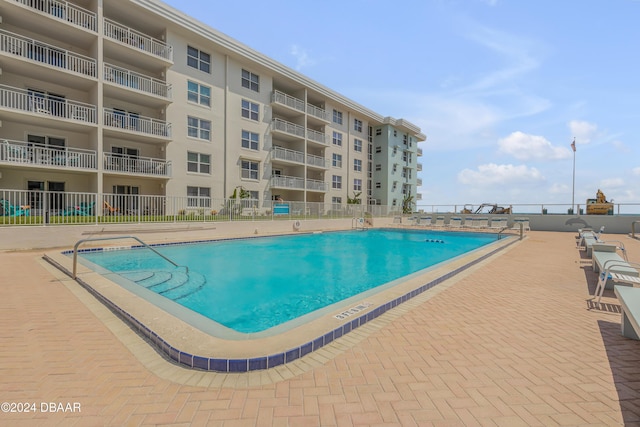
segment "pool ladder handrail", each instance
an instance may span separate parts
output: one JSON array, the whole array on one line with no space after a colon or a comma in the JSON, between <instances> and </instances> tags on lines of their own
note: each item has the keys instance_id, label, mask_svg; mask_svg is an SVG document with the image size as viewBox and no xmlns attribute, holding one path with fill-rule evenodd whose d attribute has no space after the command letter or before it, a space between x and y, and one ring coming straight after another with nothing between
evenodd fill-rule
<instances>
[{"instance_id":1,"label":"pool ladder handrail","mask_svg":"<svg viewBox=\"0 0 640 427\"><path fill-rule=\"evenodd\" d=\"M173 265L177 267L181 267L185 268L185 272L188 273L188 266L181 266L176 263L165 256L140 239L135 236L128 235L126 236L117 236L111 237L93 238L81 239L74 245L73 254L73 268L72 277L75 281L77 270L77 258L78 248L80 244L92 241L99 241L112 240L125 239L129 238L135 240L145 247L161 257Z\"/></svg>"},{"instance_id":2,"label":"pool ladder handrail","mask_svg":"<svg viewBox=\"0 0 640 427\"><path fill-rule=\"evenodd\" d=\"M357 229L363 230L363 231L368 229L365 218L363 217L357 217L352 218L352 226L351 224L352 229L359 230Z\"/></svg>"}]
</instances>

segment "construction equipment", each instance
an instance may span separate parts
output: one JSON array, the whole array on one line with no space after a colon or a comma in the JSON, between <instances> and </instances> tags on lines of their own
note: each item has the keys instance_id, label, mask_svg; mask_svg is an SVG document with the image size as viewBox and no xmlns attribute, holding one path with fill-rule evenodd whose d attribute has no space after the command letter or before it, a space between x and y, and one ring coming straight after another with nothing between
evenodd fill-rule
<instances>
[{"instance_id":1,"label":"construction equipment","mask_svg":"<svg viewBox=\"0 0 640 427\"><path fill-rule=\"evenodd\" d=\"M491 214L512 214L512 206L506 207L501 207L496 204L483 203L474 211L472 211L473 207L472 205L465 205L461 212L463 214L478 214L482 213ZM482 211L486 208L490 208L487 213Z\"/></svg>"},{"instance_id":2,"label":"construction equipment","mask_svg":"<svg viewBox=\"0 0 640 427\"><path fill-rule=\"evenodd\" d=\"M605 196L603 192L599 188L595 199L587 199L586 204L586 213L589 215L613 215L613 205L612 201L607 201Z\"/></svg>"}]
</instances>

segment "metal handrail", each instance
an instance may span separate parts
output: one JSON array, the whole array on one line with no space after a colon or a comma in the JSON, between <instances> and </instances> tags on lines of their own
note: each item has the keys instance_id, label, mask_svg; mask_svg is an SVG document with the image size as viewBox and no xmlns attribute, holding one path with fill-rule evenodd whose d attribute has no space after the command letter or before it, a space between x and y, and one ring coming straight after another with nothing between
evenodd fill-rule
<instances>
[{"instance_id":1,"label":"metal handrail","mask_svg":"<svg viewBox=\"0 0 640 427\"><path fill-rule=\"evenodd\" d=\"M631 225L632 230L631 237L635 239L636 238L635 235L635 227L636 223L640 223L640 221L633 221Z\"/></svg>"},{"instance_id":2,"label":"metal handrail","mask_svg":"<svg viewBox=\"0 0 640 427\"><path fill-rule=\"evenodd\" d=\"M186 272L188 273L188 267L179 265L162 254L138 238L134 236L126 235L128 236L120 236L97 238L80 239L74 246L73 253L73 268L72 277L75 281L77 270L77 258L78 248L80 244L91 241L113 240L129 238L136 240L146 248L149 249L173 265L177 267L184 267Z\"/></svg>"}]
</instances>

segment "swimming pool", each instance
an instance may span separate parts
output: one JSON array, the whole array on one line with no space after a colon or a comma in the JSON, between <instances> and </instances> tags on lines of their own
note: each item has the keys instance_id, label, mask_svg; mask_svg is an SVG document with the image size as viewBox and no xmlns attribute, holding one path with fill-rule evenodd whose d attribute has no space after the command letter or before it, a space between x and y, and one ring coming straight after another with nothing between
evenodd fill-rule
<instances>
[{"instance_id":1,"label":"swimming pool","mask_svg":"<svg viewBox=\"0 0 640 427\"><path fill-rule=\"evenodd\" d=\"M155 247L159 252L181 265L188 266L188 274L184 269L176 268L147 249L96 251L81 253L81 260L95 269L117 273L121 278L117 281L145 298L151 291L171 301L164 301L163 307L171 309L174 302L212 320L224 328L244 334L257 334L293 322L302 317L314 317L314 312L356 296L361 299L382 289L393 286L397 281L496 241L496 234L484 233L443 232L427 230L406 230L374 229L367 231L335 232L228 240Z\"/></svg>"}]
</instances>

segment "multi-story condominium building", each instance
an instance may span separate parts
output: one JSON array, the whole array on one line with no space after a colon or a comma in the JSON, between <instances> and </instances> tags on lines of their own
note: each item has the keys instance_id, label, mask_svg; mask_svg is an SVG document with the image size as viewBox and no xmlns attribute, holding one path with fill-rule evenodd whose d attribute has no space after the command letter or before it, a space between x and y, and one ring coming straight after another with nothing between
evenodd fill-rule
<instances>
[{"instance_id":1,"label":"multi-story condominium building","mask_svg":"<svg viewBox=\"0 0 640 427\"><path fill-rule=\"evenodd\" d=\"M32 210L46 202L49 207L64 203L56 195L70 192L118 195L146 195L184 197L186 208L215 208L212 200L228 198L239 188L260 206L270 208L273 200L327 204L344 204L360 192L362 203L399 204L403 193L416 197L418 142L426 139L418 127L403 120L384 117L360 105L166 5L156 0L0 0L0 189L29 190ZM46 201L37 194L48 194Z\"/></svg>"}]
</instances>

